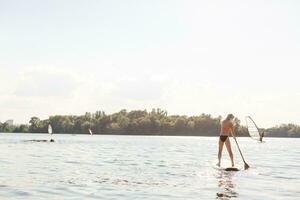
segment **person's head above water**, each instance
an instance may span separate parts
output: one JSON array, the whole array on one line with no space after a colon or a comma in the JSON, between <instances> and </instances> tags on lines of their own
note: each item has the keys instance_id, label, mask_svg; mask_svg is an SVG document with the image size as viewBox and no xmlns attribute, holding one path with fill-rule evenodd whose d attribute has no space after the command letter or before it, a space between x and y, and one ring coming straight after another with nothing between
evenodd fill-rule
<instances>
[{"instance_id":1,"label":"person's head above water","mask_svg":"<svg viewBox=\"0 0 300 200\"><path fill-rule=\"evenodd\" d=\"M226 118L226 121L231 121L235 118L233 114L228 114Z\"/></svg>"}]
</instances>

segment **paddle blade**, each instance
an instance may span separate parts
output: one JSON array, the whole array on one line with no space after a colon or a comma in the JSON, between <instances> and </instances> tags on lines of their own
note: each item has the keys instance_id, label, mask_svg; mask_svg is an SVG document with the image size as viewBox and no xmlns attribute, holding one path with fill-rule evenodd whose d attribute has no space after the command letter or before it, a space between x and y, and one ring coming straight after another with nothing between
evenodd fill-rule
<instances>
[{"instance_id":1,"label":"paddle blade","mask_svg":"<svg viewBox=\"0 0 300 200\"><path fill-rule=\"evenodd\" d=\"M245 171L246 170L250 168L250 167L245 161L244 166Z\"/></svg>"}]
</instances>

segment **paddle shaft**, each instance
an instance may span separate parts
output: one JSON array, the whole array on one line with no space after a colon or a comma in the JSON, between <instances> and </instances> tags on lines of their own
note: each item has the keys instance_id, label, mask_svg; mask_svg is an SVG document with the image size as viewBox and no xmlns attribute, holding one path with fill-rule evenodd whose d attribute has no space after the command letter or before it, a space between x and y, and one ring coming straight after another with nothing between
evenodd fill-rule
<instances>
[{"instance_id":1,"label":"paddle shaft","mask_svg":"<svg viewBox=\"0 0 300 200\"><path fill-rule=\"evenodd\" d=\"M235 142L238 148L240 154L244 163L246 163L242 153L240 149L239 145L236 139L236 137L234 137Z\"/></svg>"}]
</instances>

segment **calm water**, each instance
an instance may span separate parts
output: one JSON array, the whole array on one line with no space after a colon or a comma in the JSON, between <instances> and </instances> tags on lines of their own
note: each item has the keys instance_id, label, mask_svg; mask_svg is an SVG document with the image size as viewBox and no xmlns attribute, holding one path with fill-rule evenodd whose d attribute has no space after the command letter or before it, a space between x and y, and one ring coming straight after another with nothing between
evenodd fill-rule
<instances>
[{"instance_id":1,"label":"calm water","mask_svg":"<svg viewBox=\"0 0 300 200\"><path fill-rule=\"evenodd\" d=\"M216 157L217 138L197 137L162 137L140 136L120 136L54 135L55 143L41 143L27 142L23 140L38 139L49 139L48 135L18 134L0 134L0 200L11 199L65 199L129 199L186 199L260 199L300 199L300 139L266 139L266 143L260 144L248 138L239 138L240 144L245 157L251 167L248 171L232 172L226 172L218 170L213 167ZM241 164L241 160L233 143L236 160ZM227 152L223 157L228 158Z\"/></svg>"}]
</instances>

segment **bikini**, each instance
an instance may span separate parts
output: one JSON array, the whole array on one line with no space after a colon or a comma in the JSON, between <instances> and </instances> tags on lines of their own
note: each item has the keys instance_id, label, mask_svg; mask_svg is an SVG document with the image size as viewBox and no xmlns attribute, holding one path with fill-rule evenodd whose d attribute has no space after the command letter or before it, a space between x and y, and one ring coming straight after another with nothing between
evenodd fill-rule
<instances>
[{"instance_id":1,"label":"bikini","mask_svg":"<svg viewBox=\"0 0 300 200\"><path fill-rule=\"evenodd\" d=\"M221 131L220 140L223 142L225 142L229 136L227 135L221 135L224 134L228 134L228 132L231 125L232 128L232 124L229 124L229 128L228 126L226 127L225 125L224 127L222 123Z\"/></svg>"},{"instance_id":2,"label":"bikini","mask_svg":"<svg viewBox=\"0 0 300 200\"><path fill-rule=\"evenodd\" d=\"M220 135L220 139L223 143L224 142L227 140L228 136L226 135Z\"/></svg>"}]
</instances>

